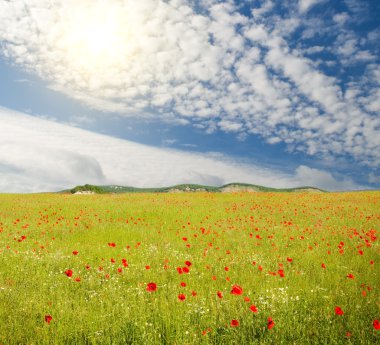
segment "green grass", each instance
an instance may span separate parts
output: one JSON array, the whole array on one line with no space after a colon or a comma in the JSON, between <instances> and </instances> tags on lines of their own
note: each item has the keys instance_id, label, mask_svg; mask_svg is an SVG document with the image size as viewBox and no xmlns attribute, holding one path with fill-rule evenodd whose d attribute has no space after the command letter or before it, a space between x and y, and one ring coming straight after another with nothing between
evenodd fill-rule
<instances>
[{"instance_id":1,"label":"green grass","mask_svg":"<svg viewBox=\"0 0 380 345\"><path fill-rule=\"evenodd\" d=\"M380 254L378 241L380 192L339 193L268 193L234 193L78 195L53 194L29 195L0 195L0 344L374 344L380 342L380 332L373 327L373 321L380 318L380 276L379 272ZM192 263L189 273L178 274L177 267L184 267L187 260ZM235 283L243 288L243 295L234 295L229 292ZM145 289L150 282L157 283L157 291L149 292ZM276 323L272 329L267 329L268 316ZM336 315L335 306L343 308L344 315ZM231 327L231 320L238 320L239 327ZM248 308L255 304L259 313L254 313ZM74 275L69 279L64 272L70 269ZM53 317L49 325L45 320L47 314ZM183 302L178 299L179 293L187 296ZM122 259L127 259L128 267L123 266ZM281 268L285 277L278 275ZM218 299L217 291L224 295Z\"/></svg>"}]
</instances>

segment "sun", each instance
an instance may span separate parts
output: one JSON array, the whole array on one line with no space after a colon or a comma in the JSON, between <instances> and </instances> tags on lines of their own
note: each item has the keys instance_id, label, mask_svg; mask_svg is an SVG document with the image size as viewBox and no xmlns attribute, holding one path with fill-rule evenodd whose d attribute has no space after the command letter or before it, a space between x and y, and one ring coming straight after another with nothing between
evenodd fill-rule
<instances>
[{"instance_id":1,"label":"sun","mask_svg":"<svg viewBox=\"0 0 380 345\"><path fill-rule=\"evenodd\" d=\"M100 21L97 21L86 23L83 27L81 31L77 32L77 37L78 43L82 45L82 49L87 51L92 56L97 57L102 56L112 55L112 53L117 47L118 35L116 25L115 25L107 21L98 20Z\"/></svg>"},{"instance_id":2,"label":"sun","mask_svg":"<svg viewBox=\"0 0 380 345\"><path fill-rule=\"evenodd\" d=\"M139 31L132 14L127 13L119 7L120 2L111 1L107 2L100 1L91 3L85 2L85 6L80 3L75 7L73 11L67 14L61 43L69 66L84 73L93 73L102 68L116 67L125 59L132 56L136 50L136 45L138 41Z\"/></svg>"}]
</instances>

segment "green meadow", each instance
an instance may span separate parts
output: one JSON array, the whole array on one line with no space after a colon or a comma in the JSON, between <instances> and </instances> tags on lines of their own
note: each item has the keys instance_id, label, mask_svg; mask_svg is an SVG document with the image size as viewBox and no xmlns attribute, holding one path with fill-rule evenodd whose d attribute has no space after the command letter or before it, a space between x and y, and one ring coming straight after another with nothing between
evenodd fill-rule
<instances>
[{"instance_id":1,"label":"green meadow","mask_svg":"<svg viewBox=\"0 0 380 345\"><path fill-rule=\"evenodd\" d=\"M276 344L380 344L380 253L379 242L380 218L380 192L329 193L201 193L72 195L66 194L0 195L0 344Z\"/></svg>"}]
</instances>

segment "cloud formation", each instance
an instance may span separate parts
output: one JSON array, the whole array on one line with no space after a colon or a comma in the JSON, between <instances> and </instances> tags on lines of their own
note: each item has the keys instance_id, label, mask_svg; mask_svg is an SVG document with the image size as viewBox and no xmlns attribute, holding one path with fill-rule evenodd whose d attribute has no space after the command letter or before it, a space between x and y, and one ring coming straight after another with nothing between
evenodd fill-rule
<instances>
[{"instance_id":1,"label":"cloud formation","mask_svg":"<svg viewBox=\"0 0 380 345\"><path fill-rule=\"evenodd\" d=\"M78 1L22 0L6 1L0 0L0 35L2 54L15 64L44 78L51 87L83 102L94 109L118 113L122 116L159 117L164 121L193 125L208 132L219 130L237 134L241 139L248 135L259 135L271 144L285 142L289 149L321 157L350 156L359 164L375 168L380 165L380 103L379 57L375 54L374 31L363 38L350 28L350 23L355 22L358 9L356 0L347 0L345 11L327 13L325 18L313 17L313 10L321 0L300 0L296 2L263 1L248 14L239 12L242 2L206 0L201 1L171 0ZM324 45L315 46L313 38L318 35L325 38ZM354 66L359 66L364 73L354 73ZM344 73L331 73L331 67Z\"/></svg>"},{"instance_id":2,"label":"cloud formation","mask_svg":"<svg viewBox=\"0 0 380 345\"><path fill-rule=\"evenodd\" d=\"M183 183L195 183L211 185L221 185L232 182L244 182L276 187L291 187L305 185L312 185L333 190L340 189L356 189L361 187L349 180L341 181L336 179L329 173L303 166L299 167L293 175L257 166L242 163L220 154L207 154L191 153L168 149L160 149L87 131L77 128L23 114L0 107L0 148L0 192L32 192L55 191L86 183L97 184L112 184L145 187L167 186Z\"/></svg>"},{"instance_id":3,"label":"cloud formation","mask_svg":"<svg viewBox=\"0 0 380 345\"><path fill-rule=\"evenodd\" d=\"M312 7L318 3L320 3L324 1L325 0L299 0L299 5L298 3L299 10L301 13L305 13Z\"/></svg>"}]
</instances>

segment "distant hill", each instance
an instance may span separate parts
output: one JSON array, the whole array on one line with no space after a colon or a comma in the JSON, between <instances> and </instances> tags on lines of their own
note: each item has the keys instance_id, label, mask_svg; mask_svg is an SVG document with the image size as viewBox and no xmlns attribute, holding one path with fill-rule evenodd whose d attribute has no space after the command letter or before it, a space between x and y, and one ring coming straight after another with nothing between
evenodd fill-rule
<instances>
[{"instance_id":1,"label":"distant hill","mask_svg":"<svg viewBox=\"0 0 380 345\"><path fill-rule=\"evenodd\" d=\"M103 186L97 186L86 184L82 186L77 186L71 189L70 192L73 194L81 194L79 193L88 194L99 194L106 193L102 187ZM66 192L68 191L63 191Z\"/></svg>"},{"instance_id":2,"label":"distant hill","mask_svg":"<svg viewBox=\"0 0 380 345\"><path fill-rule=\"evenodd\" d=\"M96 186L87 184L82 186L77 186L69 190L64 190L59 193L86 194L93 194L118 193L116 194L125 193L173 193L196 192L218 192L216 193L224 192L313 192L318 193L325 192L324 190L317 188L308 186L284 189L279 189L250 184L240 183L230 183L219 187L193 184L182 184L168 187L152 188L139 188L127 186L110 185Z\"/></svg>"}]
</instances>

